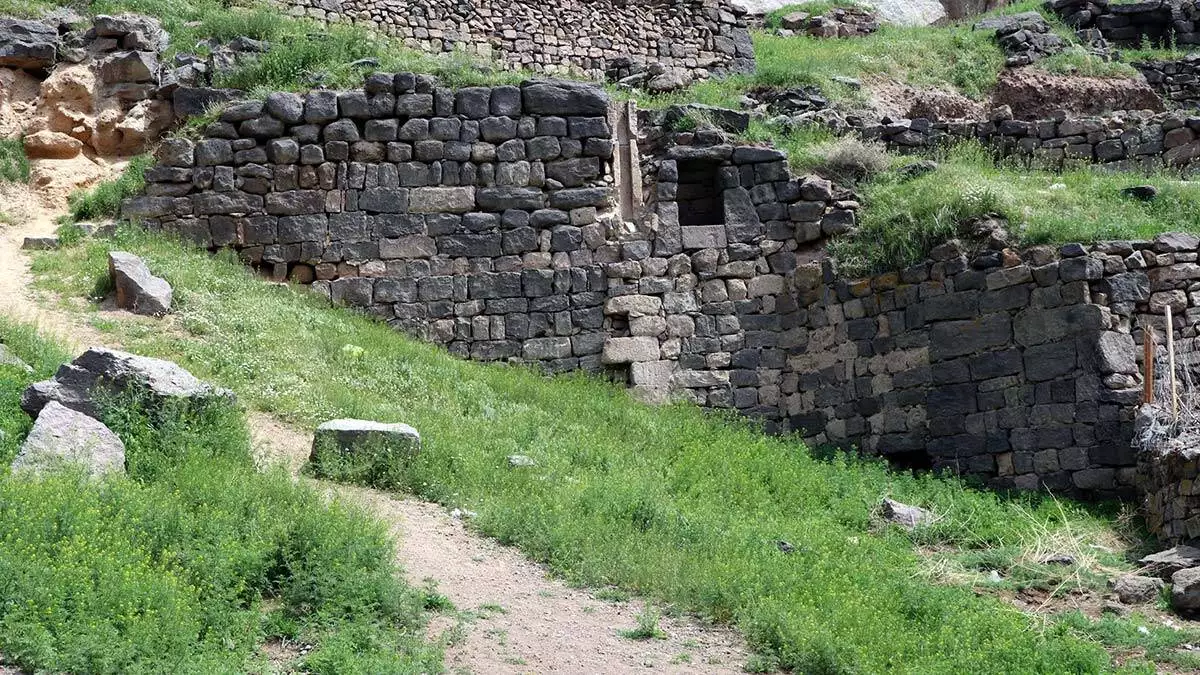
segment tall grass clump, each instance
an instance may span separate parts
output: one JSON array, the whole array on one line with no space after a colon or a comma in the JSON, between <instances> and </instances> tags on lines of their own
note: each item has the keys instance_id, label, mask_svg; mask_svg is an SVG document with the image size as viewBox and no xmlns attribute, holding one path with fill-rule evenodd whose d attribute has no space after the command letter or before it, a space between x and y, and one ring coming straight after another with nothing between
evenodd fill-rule
<instances>
[{"instance_id":1,"label":"tall grass clump","mask_svg":"<svg viewBox=\"0 0 1200 675\"><path fill-rule=\"evenodd\" d=\"M94 480L70 471L39 477L0 475L0 655L28 672L264 672L267 660L258 648L267 640L286 640L314 645L307 658L295 653L293 667L311 672L427 672L440 670L440 652L421 641L423 595L402 583L393 562L393 547L384 527L356 509L326 499L296 483L281 469L256 473L242 413L225 401L201 407L178 404L152 405L145 396L130 392L103 400L101 418L126 444L128 475ZM29 423L18 405L20 392L34 376L0 366L0 464L8 466ZM36 339L27 328L3 321L0 336L45 376L61 353Z\"/></svg>"},{"instance_id":2,"label":"tall grass clump","mask_svg":"<svg viewBox=\"0 0 1200 675\"><path fill-rule=\"evenodd\" d=\"M131 159L119 177L113 180L104 182L90 189L78 191L69 196L68 204L71 217L76 221L83 221L107 218L114 218L118 215L122 201L141 193L145 186L145 171L155 163L151 155L141 155Z\"/></svg>"},{"instance_id":3,"label":"tall grass clump","mask_svg":"<svg viewBox=\"0 0 1200 675\"><path fill-rule=\"evenodd\" d=\"M0 182L10 182L23 183L28 182L30 175L30 164L24 150L23 139L19 137L15 138L0 139Z\"/></svg>"},{"instance_id":4,"label":"tall grass clump","mask_svg":"<svg viewBox=\"0 0 1200 675\"><path fill-rule=\"evenodd\" d=\"M310 294L264 284L229 255L213 257L160 237L126 229L106 246L92 243L39 256L36 272L50 288L84 296L104 269L108 245L135 251L172 279L179 300L178 332L146 331L119 320L104 326L141 352L182 358L188 367L235 389L246 403L306 426L338 416L410 423L422 434L422 449L391 476L422 497L473 511L478 530L514 545L574 583L620 588L739 627L766 662L801 672L1101 672L1113 666L1102 648L1063 629L1040 625L1000 600L930 581L914 545L976 549L1021 540L1031 531L1103 530L1112 518L1103 511L1029 495L1006 497L973 490L956 479L893 473L884 464L843 455L817 459L797 439L766 437L747 421L679 404L656 409L632 402L624 390L582 375L548 378L523 368L465 362L436 347L410 340L383 324L323 304ZM872 515L883 496L934 509L938 522L915 534L879 527ZM512 454L530 455L537 465L514 471L506 460ZM347 358L347 344L362 350L362 358ZM785 555L776 544L791 541L796 551Z\"/></svg>"}]
</instances>

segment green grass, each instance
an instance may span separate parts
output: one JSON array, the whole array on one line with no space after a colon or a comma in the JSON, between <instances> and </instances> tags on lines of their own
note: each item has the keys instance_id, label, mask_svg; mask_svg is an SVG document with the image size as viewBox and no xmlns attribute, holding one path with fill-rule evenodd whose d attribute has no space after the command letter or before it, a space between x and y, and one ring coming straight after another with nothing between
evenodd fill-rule
<instances>
[{"instance_id":1,"label":"green grass","mask_svg":"<svg viewBox=\"0 0 1200 675\"><path fill-rule=\"evenodd\" d=\"M651 607L646 607L637 617L635 628L619 630L618 633L623 637L634 640L666 639L668 636L658 624L660 616L657 610Z\"/></svg>"},{"instance_id":2,"label":"green grass","mask_svg":"<svg viewBox=\"0 0 1200 675\"><path fill-rule=\"evenodd\" d=\"M440 671L440 649L422 642L424 593L407 587L398 577L386 528L360 512L293 483L282 468L256 473L241 412L229 406L148 408L133 394L105 401L103 419L125 441L129 476L89 481L69 471L39 479L0 474L0 655L28 672L127 673L198 672L266 672L269 664L258 648L266 639L285 638L315 646L293 665L313 673ZM0 466L7 467L31 423L18 406L20 392L35 377L0 365ZM36 337L29 327L0 320L0 338L37 369L36 378L47 377L67 355Z\"/></svg>"},{"instance_id":3,"label":"green grass","mask_svg":"<svg viewBox=\"0 0 1200 675\"><path fill-rule=\"evenodd\" d=\"M24 151L23 138L17 137L0 139L0 182L14 182L23 183L28 182L30 175L30 165Z\"/></svg>"},{"instance_id":4,"label":"green grass","mask_svg":"<svg viewBox=\"0 0 1200 675\"><path fill-rule=\"evenodd\" d=\"M264 284L227 254L214 257L147 234L123 230L113 243L92 242L42 255L34 262L41 284L75 298L86 296L104 271L106 251L113 246L141 254L176 288L175 331L117 318L92 322L140 352L174 358L203 376L233 387L247 403L305 427L337 416L408 422L422 432L423 449L404 469L403 483L423 497L478 512L473 525L582 585L619 587L664 604L738 625L765 662L805 672L1100 672L1112 666L1098 642L1063 624L1034 621L997 599L939 579L914 545L968 553L995 546L1037 547L1050 536L1069 532L1080 547L1114 540L1115 512L1025 495L1008 497L974 490L957 480L892 473L880 462L838 457L818 460L796 439L765 437L743 421L679 404L657 409L635 404L622 389L580 375L546 378L523 368L463 362L349 311L327 308L307 292ZM876 526L871 514L884 495L931 508L942 517L934 526L914 534ZM533 470L511 471L505 461L509 454L528 454L538 462ZM782 538L797 545L798 554L783 555L774 543ZM350 359L344 346L360 347L364 356ZM1106 564L1127 568L1116 551Z\"/></svg>"},{"instance_id":5,"label":"green grass","mask_svg":"<svg viewBox=\"0 0 1200 675\"><path fill-rule=\"evenodd\" d=\"M957 235L958 223L993 212L1006 218L1017 243L1024 245L1143 238L1174 230L1200 230L1200 183L1180 181L1176 175L1145 175L1107 171L1097 167L1082 166L1059 172L1032 170L1006 163L997 164L987 149L969 142L941 153L939 170L913 180L903 180L897 173L886 174L858 189L864 207L856 235L831 241L831 249L849 275L895 269L919 262L930 249ZM1121 189L1138 184L1153 184L1161 190L1157 198L1147 202L1120 195Z\"/></svg>"},{"instance_id":6,"label":"green grass","mask_svg":"<svg viewBox=\"0 0 1200 675\"><path fill-rule=\"evenodd\" d=\"M142 155L132 158L118 179L104 182L90 189L78 191L72 194L68 200L70 215L76 222L110 218L114 218L118 215L121 203L125 199L141 193L145 186L144 174L147 169L154 165L154 159L149 155Z\"/></svg>"},{"instance_id":7,"label":"green grass","mask_svg":"<svg viewBox=\"0 0 1200 675\"><path fill-rule=\"evenodd\" d=\"M915 86L948 88L974 99L982 99L994 85L1004 62L1004 56L987 31L972 31L968 25L942 28L910 27L883 25L877 33L856 39L832 40L805 36L781 37L759 32L754 34L757 68L754 74L704 82L681 91L647 98L645 103L653 108L684 102L697 102L734 108L744 92L758 88L816 85L831 99L853 104L861 102L862 92L831 79L835 76L855 78L891 78Z\"/></svg>"}]
</instances>

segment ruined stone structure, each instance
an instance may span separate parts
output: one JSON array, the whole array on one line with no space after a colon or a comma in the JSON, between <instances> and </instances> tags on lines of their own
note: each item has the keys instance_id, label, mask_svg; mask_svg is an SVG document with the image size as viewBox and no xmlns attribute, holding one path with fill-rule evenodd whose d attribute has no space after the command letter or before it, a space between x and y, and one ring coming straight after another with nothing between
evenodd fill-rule
<instances>
[{"instance_id":1,"label":"ruined stone structure","mask_svg":"<svg viewBox=\"0 0 1200 675\"><path fill-rule=\"evenodd\" d=\"M1137 421L1138 470L1137 474L1138 488L1144 496L1143 506L1148 529L1164 544L1175 545L1200 538L1200 440L1192 429L1179 433L1170 424L1171 415L1169 406L1164 402L1144 408Z\"/></svg>"},{"instance_id":2,"label":"ruined stone structure","mask_svg":"<svg viewBox=\"0 0 1200 675\"><path fill-rule=\"evenodd\" d=\"M862 127L859 131L864 138L881 140L895 149L916 149L973 139L995 148L1000 155L1026 158L1050 165L1061 165L1064 161L1093 162L1121 170L1156 171L1166 168L1191 170L1200 155L1200 117L1179 112L1155 113L1131 111L1103 116L1039 120L999 119L988 121L933 121L926 119L899 119Z\"/></svg>"},{"instance_id":3,"label":"ruined stone structure","mask_svg":"<svg viewBox=\"0 0 1200 675\"><path fill-rule=\"evenodd\" d=\"M377 2L370 0L275 0L289 7L291 14L326 21L364 23L383 32L403 39L407 47L437 53L459 50L497 60L508 67L557 74L569 73L600 79L612 68L630 64L656 64L678 73L681 82L715 75L754 71L753 48L742 8L726 0L570 0L546 4L528 0L458 2L454 0L426 0L422 2Z\"/></svg>"},{"instance_id":4,"label":"ruined stone structure","mask_svg":"<svg viewBox=\"0 0 1200 675\"><path fill-rule=\"evenodd\" d=\"M1048 0L1047 7L1058 14L1068 25L1078 29L1096 29L1102 32L1105 39L1117 45L1137 47L1146 42L1159 46L1200 44L1200 3L1195 0L1152 0L1124 3L1105 0Z\"/></svg>"},{"instance_id":5,"label":"ruined stone structure","mask_svg":"<svg viewBox=\"0 0 1200 675\"><path fill-rule=\"evenodd\" d=\"M1163 99L1183 108L1200 108L1200 54L1190 54L1176 61L1152 61L1131 64L1140 71L1147 81Z\"/></svg>"},{"instance_id":6,"label":"ruined stone structure","mask_svg":"<svg viewBox=\"0 0 1200 675\"><path fill-rule=\"evenodd\" d=\"M822 241L854 227L858 203L820 177L791 175L783 153L771 148L730 144L719 131L639 130L638 117L591 86L541 79L514 86L449 90L424 75L371 75L362 91L282 94L229 106L200 141L165 141L145 194L126 203L124 214L213 247L234 247L249 264L311 286L338 304L356 306L467 358L535 362L550 370L607 371L653 401L681 395L703 406L734 409L762 420L769 431L798 431L811 441L858 447L913 467L954 468L1000 486L1106 494L1129 493L1134 485L1133 418L1141 396L1136 341L1170 304L1188 327L1200 320L1198 241L1191 237L1016 252L942 246L930 260L905 270L860 280L843 279L821 252Z\"/></svg>"}]
</instances>

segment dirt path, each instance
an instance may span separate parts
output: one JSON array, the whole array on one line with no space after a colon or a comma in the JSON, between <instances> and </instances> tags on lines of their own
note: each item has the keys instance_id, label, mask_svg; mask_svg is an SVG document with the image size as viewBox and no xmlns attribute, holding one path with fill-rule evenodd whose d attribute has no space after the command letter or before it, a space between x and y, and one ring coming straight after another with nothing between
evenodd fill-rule
<instances>
[{"instance_id":1,"label":"dirt path","mask_svg":"<svg viewBox=\"0 0 1200 675\"><path fill-rule=\"evenodd\" d=\"M686 618L662 617L659 622L666 639L635 640L620 636L619 631L634 628L646 605L640 601L611 602L595 599L588 591L573 588L548 576L547 570L512 549L477 535L437 505L363 488L316 482L319 487L361 504L387 523L397 542L397 559L412 584L433 583L460 611L461 619L440 615L431 626L431 637L448 640L446 666L454 673L626 673L630 672L739 673L750 655L736 631ZM0 297L0 313L31 322L78 352L90 345L121 347L76 316L37 299L30 287L29 259L19 250L24 237L51 234L55 224L48 213L20 224L0 227L0 279L5 281ZM294 474L300 470L311 446L311 437L264 413L250 412L249 421L257 452L270 461L283 461Z\"/></svg>"}]
</instances>

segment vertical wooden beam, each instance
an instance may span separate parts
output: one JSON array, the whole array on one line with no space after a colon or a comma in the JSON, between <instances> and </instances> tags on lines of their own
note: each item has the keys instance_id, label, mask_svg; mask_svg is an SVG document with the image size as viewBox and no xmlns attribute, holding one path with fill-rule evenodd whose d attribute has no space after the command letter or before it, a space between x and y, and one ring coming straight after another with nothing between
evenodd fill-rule
<instances>
[{"instance_id":1,"label":"vertical wooden beam","mask_svg":"<svg viewBox=\"0 0 1200 675\"><path fill-rule=\"evenodd\" d=\"M1176 384L1175 361L1172 310L1169 304L1166 308L1166 335L1168 355L1169 374L1172 417L1173 422L1178 422L1178 402Z\"/></svg>"}]
</instances>

